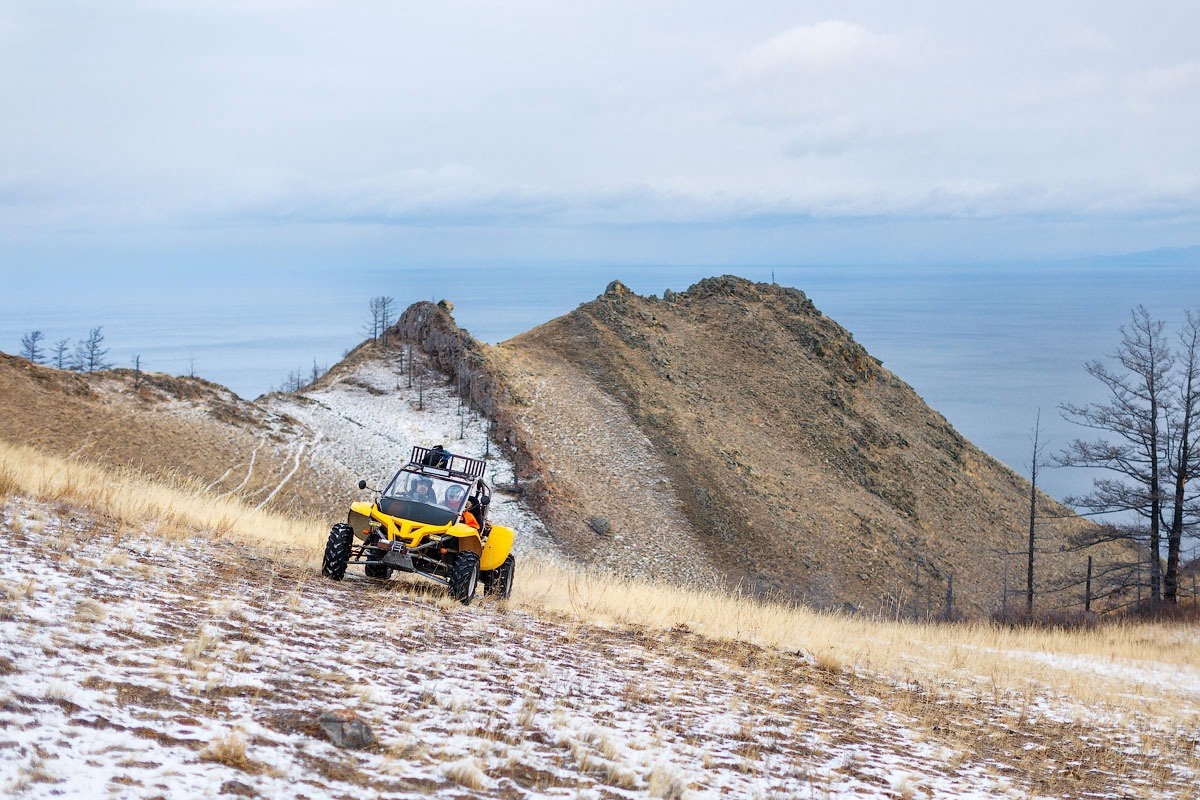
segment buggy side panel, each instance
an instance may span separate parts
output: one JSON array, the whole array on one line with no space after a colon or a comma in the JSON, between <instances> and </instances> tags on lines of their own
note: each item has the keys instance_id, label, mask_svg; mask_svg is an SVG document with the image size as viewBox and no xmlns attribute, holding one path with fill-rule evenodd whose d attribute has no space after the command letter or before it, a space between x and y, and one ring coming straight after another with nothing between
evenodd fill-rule
<instances>
[{"instance_id":1,"label":"buggy side panel","mask_svg":"<svg viewBox=\"0 0 1200 800\"><path fill-rule=\"evenodd\" d=\"M450 526L445 532L456 538L459 551L471 551L478 555L482 553L482 546L478 531L468 525L461 523L457 523Z\"/></svg>"},{"instance_id":2,"label":"buggy side panel","mask_svg":"<svg viewBox=\"0 0 1200 800\"><path fill-rule=\"evenodd\" d=\"M370 503L357 502L352 504L349 512L347 521L353 530L355 536L359 539L365 539L370 532L372 519L371 514L372 507Z\"/></svg>"},{"instance_id":3,"label":"buggy side panel","mask_svg":"<svg viewBox=\"0 0 1200 800\"><path fill-rule=\"evenodd\" d=\"M506 526L493 525L482 553L480 567L481 571L489 571L500 567L511 552L514 541L514 530Z\"/></svg>"}]
</instances>

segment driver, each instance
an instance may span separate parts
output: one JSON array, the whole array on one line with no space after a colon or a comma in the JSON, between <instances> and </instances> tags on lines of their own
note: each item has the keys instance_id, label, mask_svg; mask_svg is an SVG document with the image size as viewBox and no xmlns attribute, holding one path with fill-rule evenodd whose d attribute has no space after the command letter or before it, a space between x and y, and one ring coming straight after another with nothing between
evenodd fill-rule
<instances>
[{"instance_id":1,"label":"driver","mask_svg":"<svg viewBox=\"0 0 1200 800\"><path fill-rule=\"evenodd\" d=\"M420 479L416 483L411 494L413 500L433 505L437 504L437 497L432 485L432 481L428 479Z\"/></svg>"}]
</instances>

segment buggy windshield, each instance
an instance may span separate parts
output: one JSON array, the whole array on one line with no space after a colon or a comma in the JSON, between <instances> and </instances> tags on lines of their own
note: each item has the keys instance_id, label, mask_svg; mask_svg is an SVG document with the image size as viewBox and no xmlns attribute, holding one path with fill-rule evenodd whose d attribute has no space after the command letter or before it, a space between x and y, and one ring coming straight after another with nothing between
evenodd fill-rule
<instances>
[{"instance_id":1,"label":"buggy windshield","mask_svg":"<svg viewBox=\"0 0 1200 800\"><path fill-rule=\"evenodd\" d=\"M400 470L383 492L380 499L380 510L387 515L432 525L445 525L456 519L461 511L470 487L468 483L451 480L435 475L425 475L414 471Z\"/></svg>"}]
</instances>

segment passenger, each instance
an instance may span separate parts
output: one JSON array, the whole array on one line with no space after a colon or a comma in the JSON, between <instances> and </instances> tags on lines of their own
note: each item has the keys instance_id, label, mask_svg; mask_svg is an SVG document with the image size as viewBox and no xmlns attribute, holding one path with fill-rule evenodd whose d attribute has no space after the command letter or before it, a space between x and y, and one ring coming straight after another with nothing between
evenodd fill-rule
<instances>
[{"instance_id":1,"label":"passenger","mask_svg":"<svg viewBox=\"0 0 1200 800\"><path fill-rule=\"evenodd\" d=\"M455 485L449 487L446 491L446 501L445 505L452 510L457 512L462 508L464 496L466 495L465 488ZM474 514L469 510L463 510L461 515L463 523L479 531L479 523Z\"/></svg>"},{"instance_id":2,"label":"passenger","mask_svg":"<svg viewBox=\"0 0 1200 800\"><path fill-rule=\"evenodd\" d=\"M478 531L480 527L479 523L470 510L464 510L462 513L462 522Z\"/></svg>"},{"instance_id":3,"label":"passenger","mask_svg":"<svg viewBox=\"0 0 1200 800\"><path fill-rule=\"evenodd\" d=\"M482 510L483 510L478 498L473 496L468 498L466 509L463 516L466 524L470 525L478 530L483 530L478 520L483 517Z\"/></svg>"}]
</instances>

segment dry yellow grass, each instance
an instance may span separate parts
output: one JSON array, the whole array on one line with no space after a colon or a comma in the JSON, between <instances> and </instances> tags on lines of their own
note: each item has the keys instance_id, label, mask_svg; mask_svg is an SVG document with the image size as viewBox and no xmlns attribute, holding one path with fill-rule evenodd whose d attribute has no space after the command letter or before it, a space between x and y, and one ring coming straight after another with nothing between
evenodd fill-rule
<instances>
[{"instance_id":1,"label":"dry yellow grass","mask_svg":"<svg viewBox=\"0 0 1200 800\"><path fill-rule=\"evenodd\" d=\"M664 629L685 628L704 636L811 654L815 666L834 673L847 669L865 669L902 680L936 681L992 693L1047 691L1077 700L1086 707L1106 706L1131 713L1141 713L1153 706L1174 717L1174 722L1195 722L1200 716L1194 695L1158 680L1162 675L1200 663L1200 635L1194 628L1152 623L1118 623L1077 630L1019 629L982 622L947 625L899 622L836 614L719 591L705 591L666 586L527 559L521 566L513 602L534 610L551 611L599 623L640 625Z\"/></svg>"},{"instance_id":2,"label":"dry yellow grass","mask_svg":"<svg viewBox=\"0 0 1200 800\"><path fill-rule=\"evenodd\" d=\"M69 507L84 507L138 530L149 530L163 536L198 533L285 548L302 553L306 559L314 557L322 546L327 529L324 522L313 519L298 520L271 512L253 509L233 497L220 497L207 491L201 483L179 475L166 474L149 476L132 469L109 470L95 464L47 455L33 448L0 441L0 489L8 487L6 494L20 493L49 503L61 503Z\"/></svg>"},{"instance_id":3,"label":"dry yellow grass","mask_svg":"<svg viewBox=\"0 0 1200 800\"><path fill-rule=\"evenodd\" d=\"M604 573L532 559L522 559L511 604L534 612L565 615L586 624L614 624L688 630L711 639L748 643L773 650L809 653L815 666L829 673L864 670L891 676L899 682L933 683L942 691L965 689L978 693L1054 694L1075 700L1081 707L1107 707L1132 715L1154 714L1166 724L1200 723L1200 702L1186 681L1159 680L1200 663L1200 636L1193 627L1141 623L1113 624L1078 630L1015 629L983 623L944 625L903 623L819 612L804 607L717 591L703 591L616 577ZM31 448L0 442L0 488L44 501L106 515L135 530L146 530L170 537L199 533L268 547L273 556L316 568L327 530L324 520L298 520L251 508L230 497L218 497L180 476L147 476L131 470L112 471L90 464L48 456ZM25 589L5 584L4 593L13 601ZM447 599L447 610L458 607Z\"/></svg>"}]
</instances>

